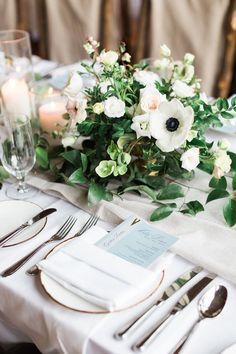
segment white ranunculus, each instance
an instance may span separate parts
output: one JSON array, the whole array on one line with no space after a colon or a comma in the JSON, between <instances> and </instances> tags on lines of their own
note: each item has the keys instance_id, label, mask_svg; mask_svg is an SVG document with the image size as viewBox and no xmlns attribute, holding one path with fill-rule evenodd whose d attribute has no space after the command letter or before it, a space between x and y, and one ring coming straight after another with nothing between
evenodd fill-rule
<instances>
[{"instance_id":1,"label":"white ranunculus","mask_svg":"<svg viewBox=\"0 0 236 354\"><path fill-rule=\"evenodd\" d=\"M199 158L199 148L197 148L193 147L186 151L182 154L180 159L182 163L182 168L186 169L187 171L191 171L195 169L198 165L200 161Z\"/></svg>"},{"instance_id":2,"label":"white ranunculus","mask_svg":"<svg viewBox=\"0 0 236 354\"><path fill-rule=\"evenodd\" d=\"M181 98L190 97L194 96L194 92L192 88L184 82L179 80L176 80L173 85L172 88L172 89L176 96Z\"/></svg>"},{"instance_id":3,"label":"white ranunculus","mask_svg":"<svg viewBox=\"0 0 236 354\"><path fill-rule=\"evenodd\" d=\"M158 109L161 102L166 101L166 96L161 94L155 87L150 86L146 86L145 88L140 90L140 105L143 112L147 113L152 112L154 112Z\"/></svg>"},{"instance_id":4,"label":"white ranunculus","mask_svg":"<svg viewBox=\"0 0 236 354\"><path fill-rule=\"evenodd\" d=\"M152 136L157 139L156 144L163 152L170 152L180 147L186 140L194 120L194 112L191 106L184 107L182 103L178 99L174 98L169 102L162 102L159 107L159 110L153 113L150 113L150 131Z\"/></svg>"},{"instance_id":5,"label":"white ranunculus","mask_svg":"<svg viewBox=\"0 0 236 354\"><path fill-rule=\"evenodd\" d=\"M73 72L70 77L68 85L64 88L63 93L70 99L74 99L80 92L83 86L83 81L81 77L77 72Z\"/></svg>"},{"instance_id":6,"label":"white ranunculus","mask_svg":"<svg viewBox=\"0 0 236 354\"><path fill-rule=\"evenodd\" d=\"M106 65L113 65L117 62L118 58L119 57L117 52L111 50L107 51L106 52L105 50L100 53L100 62Z\"/></svg>"},{"instance_id":7,"label":"white ranunculus","mask_svg":"<svg viewBox=\"0 0 236 354\"><path fill-rule=\"evenodd\" d=\"M231 159L225 150L218 150L215 155L216 158L214 164L213 176L219 179L220 178L230 171L232 161Z\"/></svg>"},{"instance_id":8,"label":"white ranunculus","mask_svg":"<svg viewBox=\"0 0 236 354\"><path fill-rule=\"evenodd\" d=\"M104 106L103 102L98 102L94 104L93 107L93 111L94 113L99 115L104 112Z\"/></svg>"},{"instance_id":9,"label":"white ranunculus","mask_svg":"<svg viewBox=\"0 0 236 354\"><path fill-rule=\"evenodd\" d=\"M191 65L193 62L195 58L195 57L194 55L190 53L186 53L184 56L184 63L189 64Z\"/></svg>"},{"instance_id":10,"label":"white ranunculus","mask_svg":"<svg viewBox=\"0 0 236 354\"><path fill-rule=\"evenodd\" d=\"M163 45L162 44L160 48L161 50L161 55L164 57L170 57L171 53L171 49L170 51L169 47L164 44Z\"/></svg>"},{"instance_id":11,"label":"white ranunculus","mask_svg":"<svg viewBox=\"0 0 236 354\"><path fill-rule=\"evenodd\" d=\"M132 118L133 123L131 125L131 129L132 129L136 132L137 138L146 136L147 137L151 138L150 129L150 124L149 126L150 120L149 114L146 113L146 114L136 116Z\"/></svg>"},{"instance_id":12,"label":"white ranunculus","mask_svg":"<svg viewBox=\"0 0 236 354\"><path fill-rule=\"evenodd\" d=\"M64 148L66 148L66 147L74 145L77 139L75 136L65 136L61 141Z\"/></svg>"},{"instance_id":13,"label":"white ranunculus","mask_svg":"<svg viewBox=\"0 0 236 354\"><path fill-rule=\"evenodd\" d=\"M160 76L155 73L150 71L140 70L141 71L136 71L134 74L134 79L141 84L145 86L149 85L153 85L154 86L156 81L160 82Z\"/></svg>"},{"instance_id":14,"label":"white ranunculus","mask_svg":"<svg viewBox=\"0 0 236 354\"><path fill-rule=\"evenodd\" d=\"M155 60L153 64L156 69L157 69L159 74L161 78L166 79L164 80L168 81L171 79L173 72L174 66L172 62L169 58L163 57L165 58Z\"/></svg>"},{"instance_id":15,"label":"white ranunculus","mask_svg":"<svg viewBox=\"0 0 236 354\"><path fill-rule=\"evenodd\" d=\"M105 115L111 118L117 118L122 117L125 113L125 103L121 100L114 96L110 97L104 101L104 111Z\"/></svg>"}]
</instances>

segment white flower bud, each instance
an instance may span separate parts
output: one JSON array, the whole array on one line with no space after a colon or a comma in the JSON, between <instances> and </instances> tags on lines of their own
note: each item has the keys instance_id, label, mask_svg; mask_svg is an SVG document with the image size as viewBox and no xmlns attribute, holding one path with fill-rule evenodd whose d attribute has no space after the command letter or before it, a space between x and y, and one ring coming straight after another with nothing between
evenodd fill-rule
<instances>
[{"instance_id":1,"label":"white flower bud","mask_svg":"<svg viewBox=\"0 0 236 354\"><path fill-rule=\"evenodd\" d=\"M94 104L93 107L93 111L94 113L99 115L100 114L104 112L104 106L103 102L98 102Z\"/></svg>"},{"instance_id":2,"label":"white flower bud","mask_svg":"<svg viewBox=\"0 0 236 354\"><path fill-rule=\"evenodd\" d=\"M171 50L164 44L160 47L161 49L161 55L164 57L169 57L171 54Z\"/></svg>"},{"instance_id":3,"label":"white flower bud","mask_svg":"<svg viewBox=\"0 0 236 354\"><path fill-rule=\"evenodd\" d=\"M184 57L184 63L187 64L192 64L195 58L195 56L194 55L190 53L186 53Z\"/></svg>"}]
</instances>

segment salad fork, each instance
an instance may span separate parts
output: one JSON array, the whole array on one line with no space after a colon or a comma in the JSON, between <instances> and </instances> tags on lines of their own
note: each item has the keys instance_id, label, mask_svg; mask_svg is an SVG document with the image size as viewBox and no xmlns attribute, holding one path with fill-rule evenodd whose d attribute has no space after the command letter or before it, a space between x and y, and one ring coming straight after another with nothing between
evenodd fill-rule
<instances>
[{"instance_id":1,"label":"salad fork","mask_svg":"<svg viewBox=\"0 0 236 354\"><path fill-rule=\"evenodd\" d=\"M87 221L82 227L73 237L78 237L80 236L91 227L96 225L99 219L99 217L94 214L92 214ZM39 269L37 265L38 264L35 264L26 271L26 274L33 276L35 276L39 274Z\"/></svg>"},{"instance_id":2,"label":"salad fork","mask_svg":"<svg viewBox=\"0 0 236 354\"><path fill-rule=\"evenodd\" d=\"M41 244L36 248L28 254L15 263L4 271L1 274L2 277L6 277L13 274L14 273L19 269L34 255L42 248L49 243L60 240L64 239L68 234L74 225L77 220L74 216L70 216L57 232L49 239Z\"/></svg>"}]
</instances>

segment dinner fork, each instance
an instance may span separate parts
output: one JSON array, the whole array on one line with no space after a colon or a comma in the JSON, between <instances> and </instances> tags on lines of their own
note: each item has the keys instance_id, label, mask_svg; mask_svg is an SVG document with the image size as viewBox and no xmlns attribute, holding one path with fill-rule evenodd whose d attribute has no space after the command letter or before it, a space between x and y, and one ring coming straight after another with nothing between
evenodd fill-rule
<instances>
[{"instance_id":1,"label":"dinner fork","mask_svg":"<svg viewBox=\"0 0 236 354\"><path fill-rule=\"evenodd\" d=\"M60 240L64 239L68 234L74 225L77 220L74 216L70 216L56 233L49 239L41 244L36 248L11 266L2 272L1 275L2 277L6 277L13 274L14 273L19 269L35 254L42 248L49 243Z\"/></svg>"},{"instance_id":2,"label":"dinner fork","mask_svg":"<svg viewBox=\"0 0 236 354\"><path fill-rule=\"evenodd\" d=\"M82 227L73 237L78 237L80 236L91 227L96 225L99 219L99 217L94 214L92 214L87 221ZM39 274L39 269L36 263L35 265L34 265L26 271L27 274L33 276L35 276Z\"/></svg>"}]
</instances>

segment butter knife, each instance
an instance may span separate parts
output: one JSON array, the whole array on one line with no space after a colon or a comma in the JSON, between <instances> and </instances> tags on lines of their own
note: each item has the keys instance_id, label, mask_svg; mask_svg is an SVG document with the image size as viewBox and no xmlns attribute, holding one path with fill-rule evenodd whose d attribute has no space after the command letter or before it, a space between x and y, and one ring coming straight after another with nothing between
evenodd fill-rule
<instances>
[{"instance_id":1,"label":"butter knife","mask_svg":"<svg viewBox=\"0 0 236 354\"><path fill-rule=\"evenodd\" d=\"M0 239L0 246L4 245L4 244L15 236L17 235L26 228L29 227L35 223L49 215L57 210L58 209L53 208L49 208L42 211L35 216L30 219L26 222L21 225L11 232L4 236Z\"/></svg>"},{"instance_id":2,"label":"butter knife","mask_svg":"<svg viewBox=\"0 0 236 354\"><path fill-rule=\"evenodd\" d=\"M159 322L150 328L150 330L141 337L137 343L132 346L132 350L136 352L143 352L147 347L153 340L158 335L163 331L173 318L175 316L179 314L181 310L183 310L186 306L190 304L193 299L214 279L215 275L209 275L208 277L204 277L186 292L179 300L174 306L168 314L163 318L161 322Z\"/></svg>"},{"instance_id":3,"label":"butter knife","mask_svg":"<svg viewBox=\"0 0 236 354\"><path fill-rule=\"evenodd\" d=\"M153 305L153 303L148 307L140 314L137 317L127 324L127 323L114 334L114 337L119 340L122 340L127 338L129 334L138 328L145 320L147 318L151 315L152 312L156 311L157 307L161 306L165 301L169 298L178 290L184 285L192 279L203 270L201 267L197 266L191 270L189 270L181 275L176 279L175 279L169 287L165 289L165 290L161 297Z\"/></svg>"}]
</instances>

